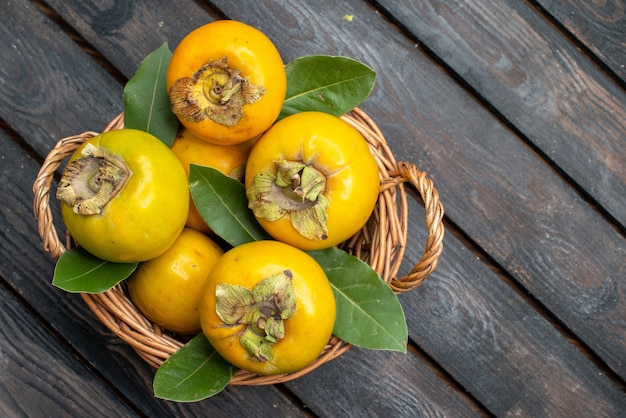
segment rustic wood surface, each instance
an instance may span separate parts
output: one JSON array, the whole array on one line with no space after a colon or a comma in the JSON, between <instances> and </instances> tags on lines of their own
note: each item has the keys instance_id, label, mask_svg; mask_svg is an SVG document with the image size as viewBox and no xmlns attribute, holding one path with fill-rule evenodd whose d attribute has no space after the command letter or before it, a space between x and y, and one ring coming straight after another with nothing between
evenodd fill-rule
<instances>
[{"instance_id":1,"label":"rustic wood surface","mask_svg":"<svg viewBox=\"0 0 626 418\"><path fill-rule=\"evenodd\" d=\"M482 0L276 1L137 1L104 3L60 0L37 1L22 0L0 3L0 322L0 416L242 416L388 416L401 417L430 416L626 417L626 9L621 1ZM378 73L376 89L361 107L379 124L398 159L419 165L433 179L446 210L444 251L437 269L421 286L399 297L407 315L410 340L407 354L354 349L302 378L280 385L252 387L231 386L219 395L197 403L181 404L155 399L152 392L153 369L95 319L80 297L63 292L50 285L55 261L43 251L32 209L32 185L44 157L61 137L101 129L123 109L122 88L146 55L166 41L172 50L187 32L202 24L221 18L239 19L262 30L275 42L285 62L309 54L347 55L366 63ZM413 198L410 209L409 245L401 272L406 273L419 260L426 236L421 203ZM62 230L55 206L56 225Z\"/></svg>"}]
</instances>

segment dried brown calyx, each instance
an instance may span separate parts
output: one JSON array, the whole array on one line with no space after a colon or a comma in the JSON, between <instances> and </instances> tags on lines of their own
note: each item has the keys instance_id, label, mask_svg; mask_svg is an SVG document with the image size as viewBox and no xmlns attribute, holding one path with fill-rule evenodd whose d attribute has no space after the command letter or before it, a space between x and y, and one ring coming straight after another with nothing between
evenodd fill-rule
<instances>
[{"instance_id":1,"label":"dried brown calyx","mask_svg":"<svg viewBox=\"0 0 626 418\"><path fill-rule=\"evenodd\" d=\"M324 195L327 180L325 174L311 166L307 165L302 162L281 160L276 163L278 168L275 175L268 173L259 173L254 177L250 186L246 192L250 208L256 217L270 221L275 221L289 215L292 226L303 236L312 240L323 240L327 238L327 229L326 225L328 201Z\"/></svg>"},{"instance_id":2,"label":"dried brown calyx","mask_svg":"<svg viewBox=\"0 0 626 418\"><path fill-rule=\"evenodd\" d=\"M242 77L240 69L229 67L227 57L224 56L218 60L204 65L191 77L185 77L178 80L171 86L169 93L172 111L182 119L197 123L208 118L219 124L227 126L235 126L243 116L243 105L259 101L265 92L265 87L251 84L246 77Z\"/></svg>"},{"instance_id":3,"label":"dried brown calyx","mask_svg":"<svg viewBox=\"0 0 626 418\"><path fill-rule=\"evenodd\" d=\"M277 274L267 277L254 286L251 290L243 286L223 283L218 284L216 288L216 313L225 324L234 326L239 325L245 326L239 340L241 345L245 348L254 360L263 362L272 359L272 346L285 336L285 321L294 315L296 308L296 298L292 280L292 272L288 269Z\"/></svg>"},{"instance_id":4,"label":"dried brown calyx","mask_svg":"<svg viewBox=\"0 0 626 418\"><path fill-rule=\"evenodd\" d=\"M72 207L74 213L81 215L101 214L104 206L118 194L132 173L124 161L118 157L89 143L82 148L81 157L68 164L64 171L57 190L57 198Z\"/></svg>"}]
</instances>

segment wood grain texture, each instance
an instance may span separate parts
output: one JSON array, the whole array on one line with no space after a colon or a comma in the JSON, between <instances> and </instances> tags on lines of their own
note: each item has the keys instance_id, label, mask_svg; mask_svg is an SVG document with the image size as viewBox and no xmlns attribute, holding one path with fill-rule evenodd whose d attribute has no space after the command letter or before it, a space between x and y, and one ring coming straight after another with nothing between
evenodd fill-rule
<instances>
[{"instance_id":1,"label":"wood grain texture","mask_svg":"<svg viewBox=\"0 0 626 418\"><path fill-rule=\"evenodd\" d=\"M94 326L93 322L74 322L78 315L87 316L85 309L77 311L71 303L59 303L68 296L56 290L49 285L50 276L46 277L52 267L51 260L44 255L36 238L37 234L30 203L32 197L27 185L33 178L37 166L9 137L4 131L0 130L0 250L0 275L2 282L0 289L0 379L0 415L7 416L102 416L107 411L118 416L130 416L135 414L128 406L108 389L108 383L104 382L69 352L66 343L61 343L6 291L5 284L13 287L33 305L39 308L38 313L48 319L53 327L63 321L67 330L87 345L91 343L83 330ZM103 345L93 341L95 347ZM31 297L38 292L42 293L37 297Z\"/></svg>"},{"instance_id":2,"label":"wood grain texture","mask_svg":"<svg viewBox=\"0 0 626 418\"><path fill-rule=\"evenodd\" d=\"M498 275L502 272L491 269L453 236L448 233L443 257L436 273L414 292L401 296L412 339L440 364L496 416L540 416L561 417L582 416L609 417L618 416L626 407L626 395L588 359L523 297ZM402 270L410 268L422 256L417 250L426 237L419 224L411 224L409 228L410 241ZM409 210L417 214L421 208L414 203Z\"/></svg>"},{"instance_id":3,"label":"wood grain texture","mask_svg":"<svg viewBox=\"0 0 626 418\"><path fill-rule=\"evenodd\" d=\"M626 227L626 154L626 92L621 88L525 2L514 0L495 2L487 0L417 1L380 1L400 23L449 66L548 157L584 189L620 223L622 227Z\"/></svg>"},{"instance_id":4,"label":"wood grain texture","mask_svg":"<svg viewBox=\"0 0 626 418\"><path fill-rule=\"evenodd\" d=\"M247 407L257 406L261 410L272 410L274 405L282 405L276 416L300 416L299 407L286 400L275 387L262 387L249 390L245 388L230 388L221 396L193 404L180 404L153 399L152 388L154 370L138 357L133 350L104 327L89 310L80 297L64 292L50 285L55 261L42 251L31 209L32 196L30 189L39 166L0 130L0 224L4 226L0 232L0 275L57 331L97 369L135 404L138 409L150 416L166 416L201 415L209 410L212 416L221 417L235 416ZM53 212L58 215L58 209Z\"/></svg>"},{"instance_id":5,"label":"wood grain texture","mask_svg":"<svg viewBox=\"0 0 626 418\"><path fill-rule=\"evenodd\" d=\"M90 58L50 21L30 2L5 2L0 5L2 20L0 24L2 67L0 74L0 117L12 126L15 131L27 139L41 155L46 155L58 139L89 130L101 130L111 118L122 110L122 86ZM92 100L95 93L99 99Z\"/></svg>"},{"instance_id":6,"label":"wood grain texture","mask_svg":"<svg viewBox=\"0 0 626 418\"><path fill-rule=\"evenodd\" d=\"M86 369L84 364L79 363L53 335L46 331L38 321L8 292L4 286L0 285L0 320L2 324L0 328L0 413L3 417L36 416L70 417L83 416L131 416L136 414L128 406L101 381L94 379L92 372ZM55 373L50 373L51 368Z\"/></svg>"},{"instance_id":7,"label":"wood grain texture","mask_svg":"<svg viewBox=\"0 0 626 418\"><path fill-rule=\"evenodd\" d=\"M127 34L126 31L131 30L135 30L138 28L128 25L126 25L122 22L116 32L121 40L118 48L123 49L123 39L131 36L131 34ZM430 392L433 396L439 392L439 396L445 396L445 390L448 390L443 383L436 381L429 384L433 388ZM177 26L163 25L165 31L173 31L177 33L182 33L186 30L184 26ZM99 34L90 34L87 31L84 36L91 36L96 48L106 50L106 48L100 48L99 40L101 37ZM65 12L61 7L58 11L68 23L74 25L71 14ZM157 23L148 16L144 16L142 23L148 27L154 26ZM345 402L348 406L355 401L353 398L348 392ZM337 396L337 393L330 386L328 394L329 395ZM387 377L383 382L376 382L380 385L385 385L391 377ZM417 359L412 358L410 362L414 363L414 367L418 367ZM94 14L97 12L83 10L82 14ZM80 22L75 25L77 30L82 30ZM249 8L246 13L255 13L254 8ZM113 38L108 38L105 42L114 42ZM303 400L306 404L310 403L309 399L305 398ZM436 404L438 402L435 398L432 403ZM106 34L102 34L101 38L106 38ZM392 404L386 408L395 408ZM111 62L116 58L110 57ZM402 373L398 369L397 374ZM138 56L137 59L144 58ZM409 389L412 391L415 389L411 388ZM105 57L109 60L109 56ZM432 376L431 377L436 379L436 377ZM173 44L172 48L176 46Z\"/></svg>"},{"instance_id":8,"label":"wood grain texture","mask_svg":"<svg viewBox=\"0 0 626 418\"><path fill-rule=\"evenodd\" d=\"M535 1L589 49L599 57L602 61L626 83L626 4L620 0L595 1L573 0L564 1L544 0Z\"/></svg>"},{"instance_id":9,"label":"wood grain texture","mask_svg":"<svg viewBox=\"0 0 626 418\"><path fill-rule=\"evenodd\" d=\"M299 407L288 400L274 387L228 389L221 397L194 404L179 404L155 400L152 394L152 379L155 371L138 358L129 346L117 339L97 321L78 296L72 296L50 286L55 261L42 251L31 209L32 195L30 190L39 166L19 148L3 136L2 181L2 211L8 217L2 220L2 248L2 273L13 287L25 297L60 333L116 386L128 396L148 416L163 416L202 415L210 410L212 416L237 416L249 401L264 411L275 409L273 405L281 405L276 416L300 416ZM48 153L54 142L60 138L87 130L99 130L115 113L101 106L110 100L116 113L122 108L121 86L100 68L94 73L101 75L74 79L81 81L70 89L54 90L56 76L62 81L89 70L94 63L92 59L65 37L55 25L45 20L37 9L28 5L2 4L2 15L11 18L0 23L0 29L9 46L4 56L2 77L7 74L7 69L15 68L15 77L4 78L2 84L4 102L0 106L0 117L9 123L28 143L43 154ZM33 81L42 82L41 74L25 71L36 64L41 70L50 69L48 82L54 87L47 89L41 85L41 97L28 97L19 90L19 83L27 85ZM91 103L79 110L75 95L76 91L82 91L82 98ZM35 25L40 28L34 36L27 36L27 28ZM12 26L24 27L24 33L14 33L7 25L10 21ZM9 111L20 105L21 101L26 103L22 113ZM28 42L23 48L10 48L11 43ZM44 126L34 121L37 115L47 122ZM59 107L46 104L46 100L57 103ZM41 130L46 131L46 138L41 138ZM71 59L61 59L65 55L72 55ZM11 180L8 175L15 175L17 180ZM60 219L55 207L56 221ZM41 110L32 107L41 104ZM66 112L72 112L65 119Z\"/></svg>"},{"instance_id":10,"label":"wood grain texture","mask_svg":"<svg viewBox=\"0 0 626 418\"><path fill-rule=\"evenodd\" d=\"M514 125L514 132L368 2L353 0L343 2L213 1L217 13L194 2L118 2L108 5L50 0L48 16L28 2L1 4L0 118L22 138L13 138L0 130L0 277L103 377L86 374L95 386L114 385L141 413L150 416L408 416L473 416L484 412L500 416L620 416L626 408L625 393L542 316L544 311L569 330L618 375L626 379L626 283L626 239L573 189L516 132L530 139L569 174L599 162L606 167L589 173L592 179L582 184L617 220L626 218L619 192L623 154L623 93L524 1L487 2L455 0L387 3L397 18L449 66ZM130 77L145 55L165 41L173 48L189 29L222 14L255 25L272 37L286 61L307 54L334 54L355 57L378 72L378 85L363 107L381 125L397 158L416 163L434 179L450 221L467 235L471 250L449 233L439 267L424 285L402 296L412 340L430 357L354 350L308 375L285 385L290 395L276 387L230 387L218 396L196 404L176 404L151 397L152 370L98 322L79 298L49 286L54 263L41 249L30 207L32 182L39 166L17 144L22 140L44 156L59 137L99 129L122 109L121 83L98 64L107 61L124 77ZM424 238L422 208L411 204L411 227L404 272L419 258ZM49 346L14 326L16 338L53 357L58 345ZM71 399L57 402L60 409L90 410L88 394L76 393L77 407ZM95 60L62 31L66 27L103 55ZM472 251L483 251L498 267L477 260ZM438 365L459 384L448 386L448 378L432 371ZM67 380L64 367L45 370ZM3 400L10 414L20 407ZM606 203L597 196L611 195L617 201ZM60 28L51 19L57 12L62 23ZM81 359L74 361L81 370L87 370ZM543 306L538 313L534 299Z\"/></svg>"},{"instance_id":11,"label":"wood grain texture","mask_svg":"<svg viewBox=\"0 0 626 418\"><path fill-rule=\"evenodd\" d=\"M217 18L216 14L210 14L193 1L174 2L163 0L149 2L131 1L104 5L91 2L53 0L47 2L51 9L71 25L72 29L77 32L125 76L129 78L133 75L141 61L151 52L166 42L172 50L190 30Z\"/></svg>"},{"instance_id":12,"label":"wood grain texture","mask_svg":"<svg viewBox=\"0 0 626 418\"><path fill-rule=\"evenodd\" d=\"M289 389L306 402L309 407L317 416L332 417L448 417L480 417L484 412L478 407L467 403L452 391L444 391L438 386L431 383L439 378L423 365L415 361L411 353L406 354L366 350L353 348L341 357L323 366L314 372L288 383ZM393 379L385 378L386 374L392 374ZM331 398L339 401L328 402Z\"/></svg>"},{"instance_id":13,"label":"wood grain texture","mask_svg":"<svg viewBox=\"0 0 626 418\"><path fill-rule=\"evenodd\" d=\"M395 155L417 164L434 178L449 217L490 254L566 325L572 329L620 375L626 378L626 342L623 337L626 327L626 285L621 278L626 277L626 240L572 189L530 148L438 67L399 33L390 31L385 21L373 11L359 7L359 1L344 4L284 5L280 14L272 9L270 2L255 2L244 9L253 11L254 25L270 21L278 23L266 29L287 57L313 53L346 54L369 64L378 72L377 88L363 106L377 121L387 136ZM238 8L225 1L216 2L224 12L235 18L244 18ZM341 19L347 10L360 10L351 23ZM403 88L401 80L421 80L409 89ZM314 30L318 25L324 27L324 31ZM353 39L362 40L355 46Z\"/></svg>"}]
</instances>

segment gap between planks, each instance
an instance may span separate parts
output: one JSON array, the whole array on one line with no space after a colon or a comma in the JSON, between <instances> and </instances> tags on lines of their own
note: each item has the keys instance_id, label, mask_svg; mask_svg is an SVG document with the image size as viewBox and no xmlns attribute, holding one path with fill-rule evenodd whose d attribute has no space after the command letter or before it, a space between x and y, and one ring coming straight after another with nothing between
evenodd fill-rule
<instances>
[{"instance_id":1,"label":"gap between planks","mask_svg":"<svg viewBox=\"0 0 626 418\"><path fill-rule=\"evenodd\" d=\"M452 235L462 243L466 248L492 271L518 295L523 301L529 305L586 358L594 364L594 366L621 390L626 392L626 382L615 372L585 343L570 329L557 318L518 281L510 274L474 241L457 225L444 216L444 223L446 232ZM412 188L407 187L408 194L417 201L420 202L420 198Z\"/></svg>"},{"instance_id":2,"label":"gap between planks","mask_svg":"<svg viewBox=\"0 0 626 418\"><path fill-rule=\"evenodd\" d=\"M504 115L449 65L424 43L389 11L375 0L367 0L377 13L397 28L400 33L414 44L421 50L447 74L491 113L498 120L509 129L528 147L561 179L576 192L579 197L596 211L602 218L619 232L622 236L626 237L626 225L623 225L613 216L588 192L569 175L565 172L542 150L536 145L512 122ZM574 42L571 38L577 39L567 29L556 23L547 12L543 13L541 7L537 5L536 1L530 1L531 6L545 19L557 28L567 39L578 47L597 65L602 61L578 40ZM610 75L611 79L617 82L626 89L626 84L611 70L604 64L600 67Z\"/></svg>"}]
</instances>

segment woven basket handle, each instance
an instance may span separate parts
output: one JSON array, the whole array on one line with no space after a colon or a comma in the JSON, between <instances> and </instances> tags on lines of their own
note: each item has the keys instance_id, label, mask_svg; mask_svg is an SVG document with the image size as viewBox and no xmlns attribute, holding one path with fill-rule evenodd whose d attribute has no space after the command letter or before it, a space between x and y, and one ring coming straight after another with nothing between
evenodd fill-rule
<instances>
[{"instance_id":1,"label":"woven basket handle","mask_svg":"<svg viewBox=\"0 0 626 418\"><path fill-rule=\"evenodd\" d=\"M399 162L396 169L390 171L391 178L384 182L381 187L392 187L404 182L409 182L419 194L424 204L426 226L428 235L424 252L420 260L406 276L391 278L390 285L396 293L407 291L421 284L429 274L433 272L437 266L439 257L443 249L444 227L443 223L444 209L439 199L439 195L431 180L427 178L426 173L419 170L416 165L405 162Z\"/></svg>"},{"instance_id":2,"label":"woven basket handle","mask_svg":"<svg viewBox=\"0 0 626 418\"><path fill-rule=\"evenodd\" d=\"M81 134L68 137L59 140L51 151L46 157L34 182L32 190L34 195L33 204L34 215L38 222L38 231L42 241L44 250L51 254L56 260L65 252L71 241L69 234L65 233L66 243L62 243L54 228L52 213L50 206L50 190L54 177L55 173L59 168L64 159L72 155L77 148L84 142L90 138L100 134L92 131L88 131ZM106 125L103 132L123 127L123 112L121 112Z\"/></svg>"},{"instance_id":3,"label":"woven basket handle","mask_svg":"<svg viewBox=\"0 0 626 418\"><path fill-rule=\"evenodd\" d=\"M407 291L419 285L436 269L443 246L444 229L443 222L444 210L432 181L414 165L406 162L399 162L395 168L389 171L389 178L385 179L381 185L381 190L397 186L402 183L409 182L419 194L424 204L426 215L426 224L428 235L424 252L420 260L406 276L390 278L389 284L396 293ZM45 159L33 185L33 211L38 223L38 232L42 239L43 247L53 257L57 259L63 254L70 243L70 239L66 232L66 243L62 242L54 228L52 213L50 206L50 190L54 175L65 158L70 156L85 140L98 134L94 132L86 132L82 134L65 138L59 141ZM113 126L118 128L122 117L117 117L104 131L108 130Z\"/></svg>"},{"instance_id":4,"label":"woven basket handle","mask_svg":"<svg viewBox=\"0 0 626 418\"><path fill-rule=\"evenodd\" d=\"M52 213L49 200L50 188L56 172L65 158L70 156L87 138L98 134L94 132L86 132L82 134L64 138L57 143L54 148L48 155L44 161L37 176L32 188L34 196L33 203L33 209L35 217L38 222L38 231L42 241L44 250L57 260L64 253L69 242L69 236L66 237L67 241L64 246L54 228Z\"/></svg>"}]
</instances>

